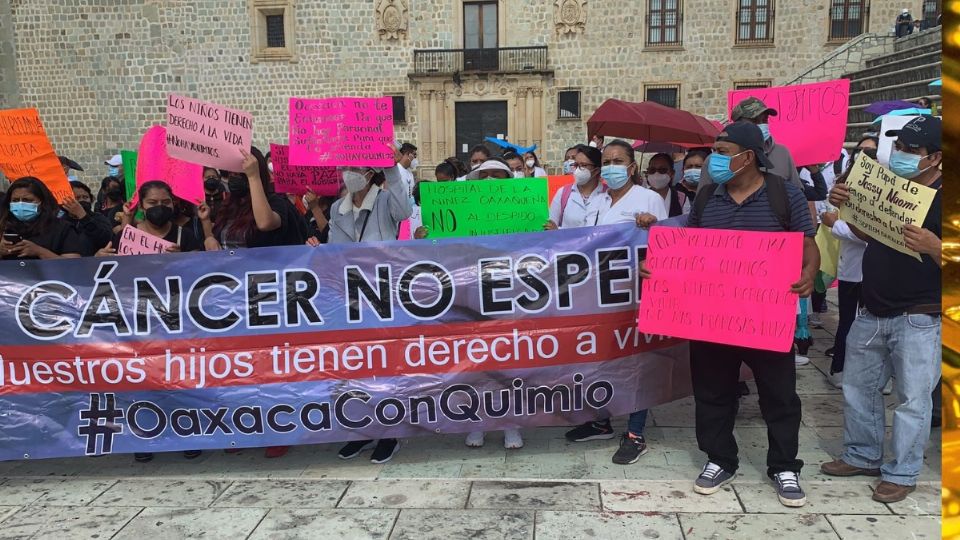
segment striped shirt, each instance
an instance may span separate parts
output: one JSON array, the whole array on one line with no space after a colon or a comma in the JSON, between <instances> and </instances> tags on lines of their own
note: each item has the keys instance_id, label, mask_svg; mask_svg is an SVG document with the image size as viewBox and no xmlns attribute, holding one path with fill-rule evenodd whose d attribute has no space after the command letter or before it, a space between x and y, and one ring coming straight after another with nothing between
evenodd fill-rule
<instances>
[{"instance_id":1,"label":"striped shirt","mask_svg":"<svg viewBox=\"0 0 960 540\"><path fill-rule=\"evenodd\" d=\"M738 205L728 193L725 185L718 185L703 210L702 215L698 216L691 212L687 226L694 228L705 228L770 232L785 232L769 202L766 183ZM789 182L785 182L790 218L789 232L802 232L807 237L815 237L815 232L805 195L798 187ZM767 182L784 180L772 175L766 175Z\"/></svg>"}]
</instances>

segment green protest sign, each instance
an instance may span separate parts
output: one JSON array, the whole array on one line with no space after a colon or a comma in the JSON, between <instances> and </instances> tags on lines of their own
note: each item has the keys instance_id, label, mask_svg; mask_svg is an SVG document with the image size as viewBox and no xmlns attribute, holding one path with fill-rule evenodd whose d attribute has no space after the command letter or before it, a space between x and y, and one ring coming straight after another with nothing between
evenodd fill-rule
<instances>
[{"instance_id":1,"label":"green protest sign","mask_svg":"<svg viewBox=\"0 0 960 540\"><path fill-rule=\"evenodd\" d=\"M120 154L121 154L123 169L124 170L125 190L128 200L132 199L133 195L136 191L137 187L136 180L137 158L137 152L128 150L121 150Z\"/></svg>"},{"instance_id":2,"label":"green protest sign","mask_svg":"<svg viewBox=\"0 0 960 540\"><path fill-rule=\"evenodd\" d=\"M428 228L430 238L482 236L523 232L541 231L548 218L548 178L529 178L525 179L493 179L456 182L423 182L419 184L423 225Z\"/></svg>"}]
</instances>

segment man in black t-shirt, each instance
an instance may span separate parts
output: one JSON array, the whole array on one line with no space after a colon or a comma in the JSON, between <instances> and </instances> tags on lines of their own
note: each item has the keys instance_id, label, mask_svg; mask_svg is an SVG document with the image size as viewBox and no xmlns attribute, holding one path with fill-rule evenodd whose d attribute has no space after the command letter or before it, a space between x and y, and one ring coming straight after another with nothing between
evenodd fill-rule
<instances>
[{"instance_id":1,"label":"man in black t-shirt","mask_svg":"<svg viewBox=\"0 0 960 540\"><path fill-rule=\"evenodd\" d=\"M932 408L931 393L941 375L941 188L942 178L941 119L929 116L922 116L908 122L901 131L887 131L887 136L898 136L890 161L890 170L899 176L938 191L921 228L912 224L905 225L903 231L906 247L920 254L920 260L895 250L871 238L851 225L851 230L868 243L864 256L860 311L848 335L843 384L845 406L844 451L840 459L820 465L823 473L836 476L880 476L882 480L875 490L873 500L886 503L901 501L914 490L923 462L923 453L930 435ZM884 461L884 442L885 408L881 390L892 374L896 374L896 393L898 397L892 436L892 459ZM831 192L830 202L839 207L850 198L847 185L837 183Z\"/></svg>"}]
</instances>

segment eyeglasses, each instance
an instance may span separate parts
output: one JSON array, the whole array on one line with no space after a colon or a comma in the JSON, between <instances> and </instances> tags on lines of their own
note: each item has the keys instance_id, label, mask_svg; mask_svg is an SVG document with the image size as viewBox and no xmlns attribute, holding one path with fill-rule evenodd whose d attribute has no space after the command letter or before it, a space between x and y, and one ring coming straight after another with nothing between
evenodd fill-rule
<instances>
[{"instance_id":1,"label":"eyeglasses","mask_svg":"<svg viewBox=\"0 0 960 540\"><path fill-rule=\"evenodd\" d=\"M672 169L664 167L660 167L662 168L648 168L646 172L648 173L646 174L652 174L656 173L665 174L670 173Z\"/></svg>"},{"instance_id":2,"label":"eyeglasses","mask_svg":"<svg viewBox=\"0 0 960 540\"><path fill-rule=\"evenodd\" d=\"M581 169L579 170L592 171L595 167L591 164L587 164L575 163L572 168L574 170Z\"/></svg>"}]
</instances>

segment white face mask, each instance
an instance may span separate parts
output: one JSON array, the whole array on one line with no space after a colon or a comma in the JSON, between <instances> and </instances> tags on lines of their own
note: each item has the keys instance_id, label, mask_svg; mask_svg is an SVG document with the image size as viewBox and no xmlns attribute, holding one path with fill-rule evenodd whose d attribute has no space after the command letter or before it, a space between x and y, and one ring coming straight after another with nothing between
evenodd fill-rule
<instances>
[{"instance_id":1,"label":"white face mask","mask_svg":"<svg viewBox=\"0 0 960 540\"><path fill-rule=\"evenodd\" d=\"M652 189L661 189L665 187L670 183L672 179L671 175L663 173L655 173L647 175L647 181Z\"/></svg>"},{"instance_id":2,"label":"white face mask","mask_svg":"<svg viewBox=\"0 0 960 540\"><path fill-rule=\"evenodd\" d=\"M594 148L598 147L598 145L596 141L590 141L589 146Z\"/></svg>"},{"instance_id":3,"label":"white face mask","mask_svg":"<svg viewBox=\"0 0 960 540\"><path fill-rule=\"evenodd\" d=\"M513 171L513 177L516 178L522 178L524 177L524 173L521 171Z\"/></svg>"},{"instance_id":4,"label":"white face mask","mask_svg":"<svg viewBox=\"0 0 960 540\"><path fill-rule=\"evenodd\" d=\"M414 170L418 168L419 166L419 162L417 158L415 158L411 161L410 170Z\"/></svg>"},{"instance_id":5,"label":"white face mask","mask_svg":"<svg viewBox=\"0 0 960 540\"><path fill-rule=\"evenodd\" d=\"M573 171L573 175L576 183L578 186L582 186L586 184L591 180L592 176L592 172L585 169L578 168Z\"/></svg>"},{"instance_id":6,"label":"white face mask","mask_svg":"<svg viewBox=\"0 0 960 540\"><path fill-rule=\"evenodd\" d=\"M527 168L532 168L535 166L535 162L533 159L529 159L525 161L525 164Z\"/></svg>"},{"instance_id":7,"label":"white face mask","mask_svg":"<svg viewBox=\"0 0 960 540\"><path fill-rule=\"evenodd\" d=\"M353 171L343 171L343 177L344 183L349 193L355 193L360 191L366 187L369 182L364 174Z\"/></svg>"}]
</instances>

